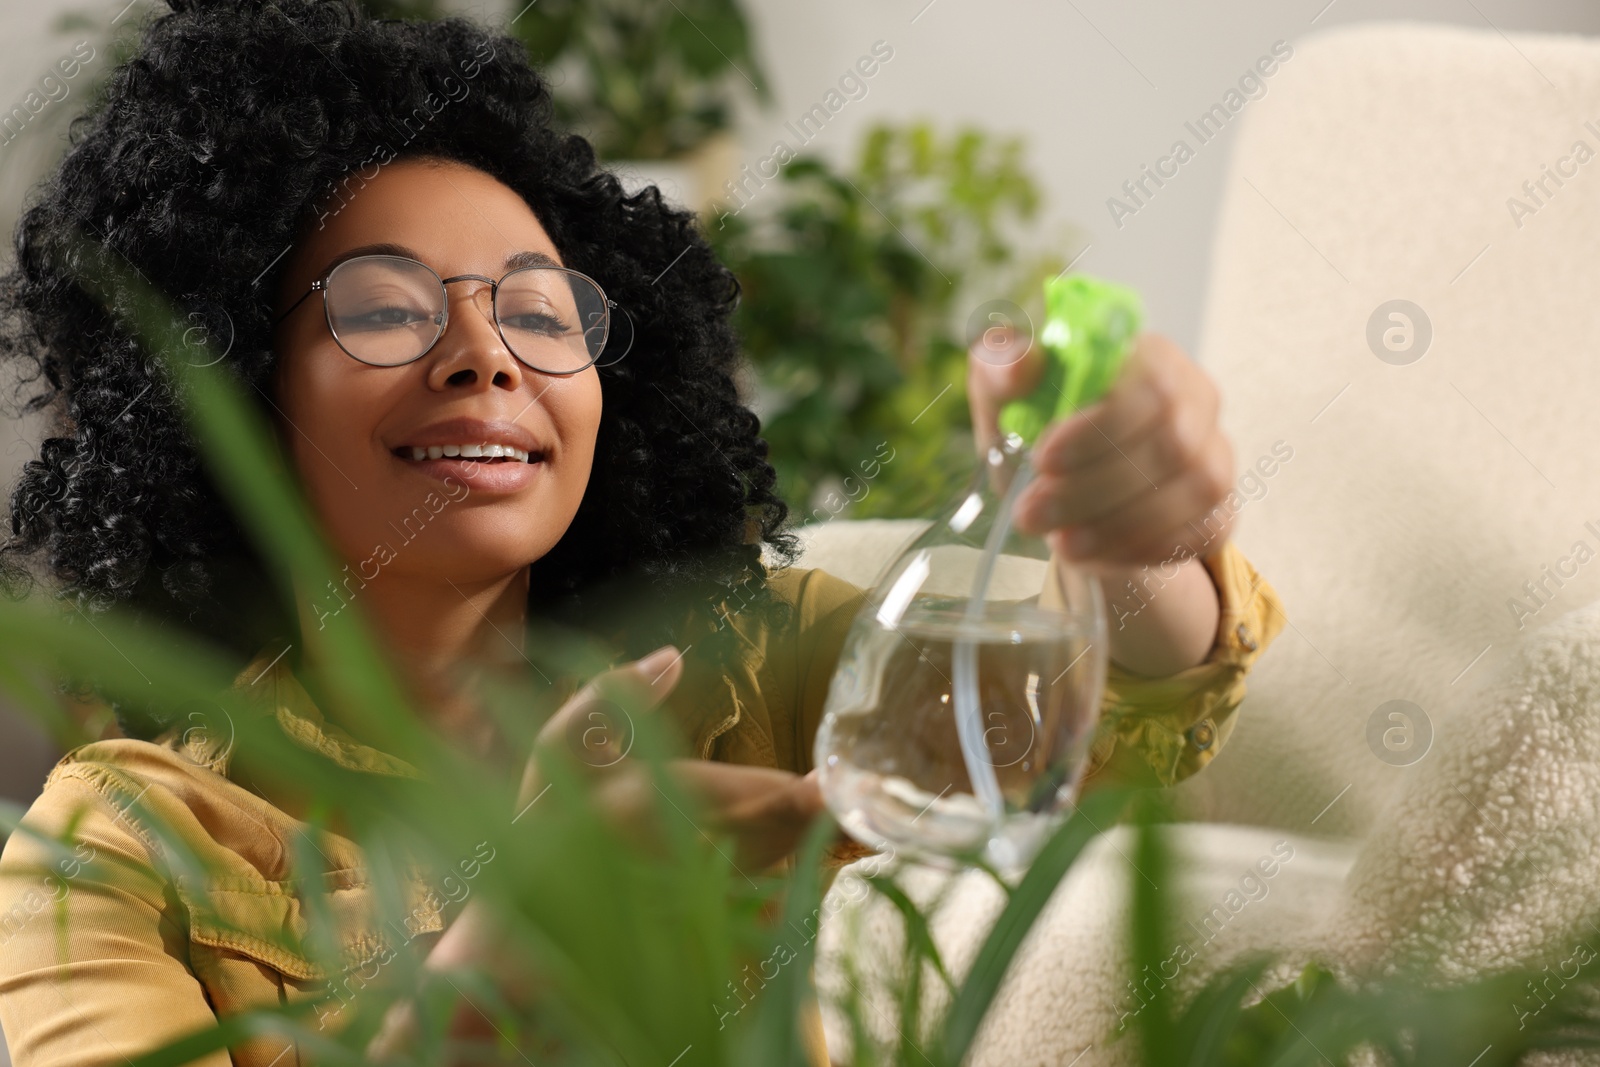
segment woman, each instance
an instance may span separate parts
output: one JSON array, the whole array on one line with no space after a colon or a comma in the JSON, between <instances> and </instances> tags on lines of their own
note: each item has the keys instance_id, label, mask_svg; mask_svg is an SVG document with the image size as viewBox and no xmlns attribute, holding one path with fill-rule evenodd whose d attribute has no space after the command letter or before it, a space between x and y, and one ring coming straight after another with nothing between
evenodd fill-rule
<instances>
[{"instance_id":1,"label":"woman","mask_svg":"<svg viewBox=\"0 0 1600 1067\"><path fill-rule=\"evenodd\" d=\"M583 139L553 128L549 90L515 43L464 22L375 23L343 0L171 0L175 14L156 20L18 226L19 265L5 283L5 355L43 380L66 418L11 495L10 571L41 550L61 591L86 605L120 603L155 627L200 633L238 654L240 676L296 742L357 773L396 774L395 760L326 717L304 685L329 616L358 605L437 728L491 763L516 762L475 697L478 677L525 675L524 624L537 618L580 624L638 661L604 675L561 708L568 719L617 687L658 704L695 759L677 764L754 867L785 857L820 807L809 756L829 676L862 591L821 571L799 569L757 422L733 388L740 353L728 320L738 289L685 213L663 205L654 189L626 198ZM46 923L24 925L0 947L0 1019L19 1067L132 1056L240 1010L312 997L308 966L273 942L295 839L306 811L290 785L237 774L248 753L221 752L160 706L117 706L124 738L86 746L62 761L27 820L46 835L73 828L95 851L153 872L137 885L73 884L64 944ZM1216 390L1172 344L1145 336L1113 395L1041 439L1041 476L1018 519L1115 584L1188 548L1177 575L1112 637L1108 726L1094 753L1100 770L1170 784L1208 762L1230 730L1248 666L1283 625L1280 604L1235 548L1195 529L1229 490L1233 455L1216 424ZM265 565L202 465L157 361L62 265L79 235L108 246L206 333L275 428L277 445L346 568L341 586L276 604ZM194 887L163 876L154 847L122 814L133 792L243 895L223 928L196 919ZM970 391L978 439L991 437L999 404L1036 380L1038 353L972 360ZM481 959L487 942L472 920L434 913L424 922L438 966ZM41 859L32 835L15 834L0 865L0 907L21 894ZM563 341L539 308L557 278L590 324L613 327ZM235 1064L277 1064L293 1047L265 1039L233 1051ZM638 590L681 607L643 615ZM329 867L359 869L353 846Z\"/></svg>"}]
</instances>

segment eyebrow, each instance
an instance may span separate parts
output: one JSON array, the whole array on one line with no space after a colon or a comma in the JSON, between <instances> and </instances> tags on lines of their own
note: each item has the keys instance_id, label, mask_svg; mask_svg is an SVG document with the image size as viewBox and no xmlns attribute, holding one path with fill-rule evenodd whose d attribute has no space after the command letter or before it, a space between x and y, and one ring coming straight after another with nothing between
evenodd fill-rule
<instances>
[{"instance_id":1,"label":"eyebrow","mask_svg":"<svg viewBox=\"0 0 1600 1067\"><path fill-rule=\"evenodd\" d=\"M525 267L535 266L556 267L562 266L555 259L545 253L537 251L522 251L507 256L503 266L507 271Z\"/></svg>"},{"instance_id":2,"label":"eyebrow","mask_svg":"<svg viewBox=\"0 0 1600 1067\"><path fill-rule=\"evenodd\" d=\"M406 246L392 243L374 243L353 248L341 253L326 263L318 276L323 278L336 267L353 258L370 255L385 255L401 257L426 262L420 254ZM540 251L526 250L513 253L506 257L503 265L505 271L534 266L557 267L562 266L552 256Z\"/></svg>"}]
</instances>

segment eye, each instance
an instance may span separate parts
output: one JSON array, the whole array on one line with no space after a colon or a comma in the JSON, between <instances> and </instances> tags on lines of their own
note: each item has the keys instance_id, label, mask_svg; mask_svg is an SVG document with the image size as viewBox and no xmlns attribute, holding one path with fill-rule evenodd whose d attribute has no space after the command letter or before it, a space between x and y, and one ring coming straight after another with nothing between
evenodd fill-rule
<instances>
[{"instance_id":1,"label":"eye","mask_svg":"<svg viewBox=\"0 0 1600 1067\"><path fill-rule=\"evenodd\" d=\"M549 337L559 337L569 333L569 328L557 316L548 312L530 312L502 316L501 323L504 328L521 332L533 333Z\"/></svg>"},{"instance_id":2,"label":"eye","mask_svg":"<svg viewBox=\"0 0 1600 1067\"><path fill-rule=\"evenodd\" d=\"M339 315L339 329L355 331L365 331L403 328L429 321L432 317L413 307L396 304L372 309L353 314Z\"/></svg>"}]
</instances>

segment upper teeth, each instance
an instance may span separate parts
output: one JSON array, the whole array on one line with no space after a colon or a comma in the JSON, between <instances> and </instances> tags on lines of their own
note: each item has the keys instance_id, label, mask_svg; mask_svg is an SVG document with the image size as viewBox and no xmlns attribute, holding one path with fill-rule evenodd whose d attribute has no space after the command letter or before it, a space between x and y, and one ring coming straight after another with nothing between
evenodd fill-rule
<instances>
[{"instance_id":1,"label":"upper teeth","mask_svg":"<svg viewBox=\"0 0 1600 1067\"><path fill-rule=\"evenodd\" d=\"M443 457L484 458L511 457L522 462L529 462L529 452L510 446L495 444L474 444L458 445L452 444L423 447L412 446L411 455L413 460L436 459Z\"/></svg>"}]
</instances>

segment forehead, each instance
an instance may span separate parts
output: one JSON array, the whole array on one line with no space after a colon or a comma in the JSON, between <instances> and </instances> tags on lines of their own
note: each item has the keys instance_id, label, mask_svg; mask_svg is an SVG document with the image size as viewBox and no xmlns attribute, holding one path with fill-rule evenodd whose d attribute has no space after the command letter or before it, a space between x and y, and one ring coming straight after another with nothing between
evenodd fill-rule
<instances>
[{"instance_id":1,"label":"forehead","mask_svg":"<svg viewBox=\"0 0 1600 1067\"><path fill-rule=\"evenodd\" d=\"M354 248L376 244L395 244L412 249L442 276L464 273L496 274L509 257L524 252L542 252L559 264L562 260L535 213L516 192L483 171L457 162L402 158L382 167L370 179L353 172L324 198L316 217L290 253L284 280L284 293L301 290L336 258Z\"/></svg>"}]
</instances>

